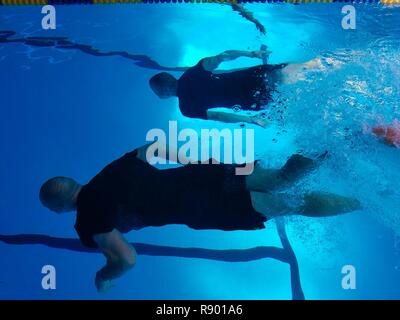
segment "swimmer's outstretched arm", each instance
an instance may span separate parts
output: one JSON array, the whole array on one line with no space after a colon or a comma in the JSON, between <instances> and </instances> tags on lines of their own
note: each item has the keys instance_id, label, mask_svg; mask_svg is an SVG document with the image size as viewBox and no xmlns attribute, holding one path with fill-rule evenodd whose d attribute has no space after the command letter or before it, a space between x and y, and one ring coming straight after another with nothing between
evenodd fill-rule
<instances>
[{"instance_id":1,"label":"swimmer's outstretched arm","mask_svg":"<svg viewBox=\"0 0 400 320\"><path fill-rule=\"evenodd\" d=\"M136 262L136 252L132 245L128 243L128 242L118 230L115 229L110 232L101 234L94 235L94 239L105 256L107 260L107 264L96 273L95 284L98 292L104 292L108 290L113 286L110 280L120 277L134 266Z\"/></svg>"},{"instance_id":2,"label":"swimmer's outstretched arm","mask_svg":"<svg viewBox=\"0 0 400 320\"><path fill-rule=\"evenodd\" d=\"M208 71L212 71L216 69L221 63L227 61L234 60L240 57L246 57L264 59L264 57L268 55L268 52L264 50L254 51L229 50L217 55L212 57L204 58L202 61L202 65L204 69Z\"/></svg>"},{"instance_id":3,"label":"swimmer's outstretched arm","mask_svg":"<svg viewBox=\"0 0 400 320\"><path fill-rule=\"evenodd\" d=\"M234 3L232 5L231 3L232 10L237 12L243 17L249 21L255 24L256 28L263 34L265 35L266 34L266 30L263 24L255 18L253 13L247 9L242 5Z\"/></svg>"},{"instance_id":4,"label":"swimmer's outstretched arm","mask_svg":"<svg viewBox=\"0 0 400 320\"><path fill-rule=\"evenodd\" d=\"M212 120L219 121L227 123L235 123L244 122L253 124L258 125L264 128L267 126L267 122L260 112L256 113L257 112L234 112L230 109L226 108L219 108L218 110L212 109L207 110L207 119Z\"/></svg>"}]
</instances>

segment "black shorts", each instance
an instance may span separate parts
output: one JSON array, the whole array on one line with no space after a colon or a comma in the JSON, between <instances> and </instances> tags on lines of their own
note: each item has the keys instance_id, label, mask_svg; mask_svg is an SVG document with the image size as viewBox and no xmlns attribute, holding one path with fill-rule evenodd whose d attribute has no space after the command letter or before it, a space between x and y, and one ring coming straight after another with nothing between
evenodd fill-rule
<instances>
[{"instance_id":1,"label":"black shorts","mask_svg":"<svg viewBox=\"0 0 400 320\"><path fill-rule=\"evenodd\" d=\"M236 175L235 170L239 165L223 164L191 164L174 170L171 183L174 187L175 196L174 201L179 204L181 222L194 229L243 230L251 230L264 228L265 216L253 209L250 193L246 187L246 176L242 175Z\"/></svg>"}]
</instances>

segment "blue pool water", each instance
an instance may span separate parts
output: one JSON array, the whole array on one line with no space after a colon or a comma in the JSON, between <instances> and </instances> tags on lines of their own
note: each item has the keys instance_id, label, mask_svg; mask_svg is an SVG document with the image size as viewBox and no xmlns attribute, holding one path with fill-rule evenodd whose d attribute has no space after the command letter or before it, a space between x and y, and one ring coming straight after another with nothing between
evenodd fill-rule
<instances>
[{"instance_id":1,"label":"blue pool water","mask_svg":"<svg viewBox=\"0 0 400 320\"><path fill-rule=\"evenodd\" d=\"M384 145L371 135L363 133L363 127L400 118L400 8L371 4L357 5L357 30L342 30L341 4L278 5L258 4L246 5L267 28L266 37L257 32L253 25L224 5L165 5L57 6L57 30L42 30L40 7L0 7L0 30L11 30L17 33L11 38L63 36L74 42L93 46L102 51L121 51L149 56L163 66L192 66L202 57L214 55L228 49L257 50L264 42L272 52L270 63L302 62L321 56L335 60L338 66L326 66L326 72L312 75L304 82L281 87L283 119L278 118L275 111L269 111L275 120L267 129L256 128L256 152L266 166L280 166L290 154L299 150L310 152L329 150L331 155L316 172L293 187L288 193L309 189L329 191L356 197L363 203L363 210L343 216L319 219L289 217L286 222L288 236L298 259L302 285L306 299L398 299L400 278L400 150ZM75 239L74 214L58 216L42 207L38 199L38 190L45 179L58 175L72 176L84 184L109 162L144 143L147 131L153 128L167 129L169 119L179 119L180 128L222 127L219 123L185 118L178 114L177 100L159 100L149 89L148 80L156 71L136 65L133 61L120 56L100 57L78 51L16 43L0 43L0 235L41 234ZM184 299L291 299L289 265L273 259L231 263L204 259L139 255L136 267L125 276L115 281L116 287L108 293L98 295L94 286L94 274L105 262L101 255L54 249L39 245L13 245L0 242L0 298L5 299ZM129 241L170 246L216 249L243 249L258 246L281 246L274 222L269 220L266 229L249 232L198 231L175 225L159 228L147 228L127 234ZM57 289L46 291L41 288L42 265L54 265L57 271ZM343 265L353 265L358 273L356 290L344 290L341 285ZM223 65L226 69L253 65L258 62L243 58Z\"/></svg>"}]
</instances>

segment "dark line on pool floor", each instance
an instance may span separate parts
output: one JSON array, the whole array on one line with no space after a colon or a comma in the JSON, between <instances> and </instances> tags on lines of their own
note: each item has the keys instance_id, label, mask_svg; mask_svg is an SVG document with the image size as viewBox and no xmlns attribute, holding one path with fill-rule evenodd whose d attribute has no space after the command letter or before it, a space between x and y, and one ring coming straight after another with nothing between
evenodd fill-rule
<instances>
[{"instance_id":1,"label":"dark line on pool floor","mask_svg":"<svg viewBox=\"0 0 400 320\"><path fill-rule=\"evenodd\" d=\"M58 49L73 50L77 50L87 54L99 57L118 56L132 61L136 66L149 69L163 71L179 71L183 72L190 67L170 67L162 66L147 55L139 54L134 54L124 51L101 51L93 46L74 42L65 37L32 37L12 38L16 35L16 31L6 30L0 30L0 44L7 43L21 43L29 46L42 47L46 47Z\"/></svg>"},{"instance_id":2,"label":"dark line on pool floor","mask_svg":"<svg viewBox=\"0 0 400 320\"><path fill-rule=\"evenodd\" d=\"M292 295L293 300L304 300L305 298L301 285L301 281L297 259L287 237L285 229L284 221L277 219L277 224L278 232L283 248L268 246L262 246L246 249L239 249L219 250L200 248L188 248L137 243L132 243L139 255L160 256L194 258L230 262L246 262L268 258L275 259L289 264L290 268ZM78 239L66 238L61 238L37 234L21 234L17 235L0 235L0 241L8 244L25 245L44 245L51 248L63 249L80 252L96 253L100 253L100 250L88 248L83 246Z\"/></svg>"}]
</instances>

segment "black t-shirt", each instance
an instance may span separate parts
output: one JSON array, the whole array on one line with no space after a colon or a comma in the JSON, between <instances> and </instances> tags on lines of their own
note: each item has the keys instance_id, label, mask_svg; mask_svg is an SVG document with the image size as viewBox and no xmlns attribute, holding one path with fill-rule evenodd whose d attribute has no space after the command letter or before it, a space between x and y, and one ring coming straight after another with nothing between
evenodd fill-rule
<instances>
[{"instance_id":1,"label":"black t-shirt","mask_svg":"<svg viewBox=\"0 0 400 320\"><path fill-rule=\"evenodd\" d=\"M147 226L161 226L169 224L184 224L194 229L245 230L264 228L265 217L254 210L251 203L250 193L245 188L245 176L235 176L234 165L193 164L171 169L159 170L137 158L137 149L116 160L107 166L86 185L80 191L77 202L77 215L75 228L83 244L90 247L97 247L92 235L111 232L114 228L124 233L134 229L140 229Z\"/></svg>"},{"instance_id":2,"label":"black t-shirt","mask_svg":"<svg viewBox=\"0 0 400 320\"><path fill-rule=\"evenodd\" d=\"M202 63L202 59L196 65L185 72L178 81L178 88L177 95L179 99L179 107L182 114L188 117L195 118L207 119L207 110L211 108L222 107L230 108L239 104L242 110L259 110L271 100L271 93L275 90L277 81L279 77L276 71L286 66L288 64L270 65L261 65L237 71L215 74L209 71L205 70Z\"/></svg>"}]
</instances>

